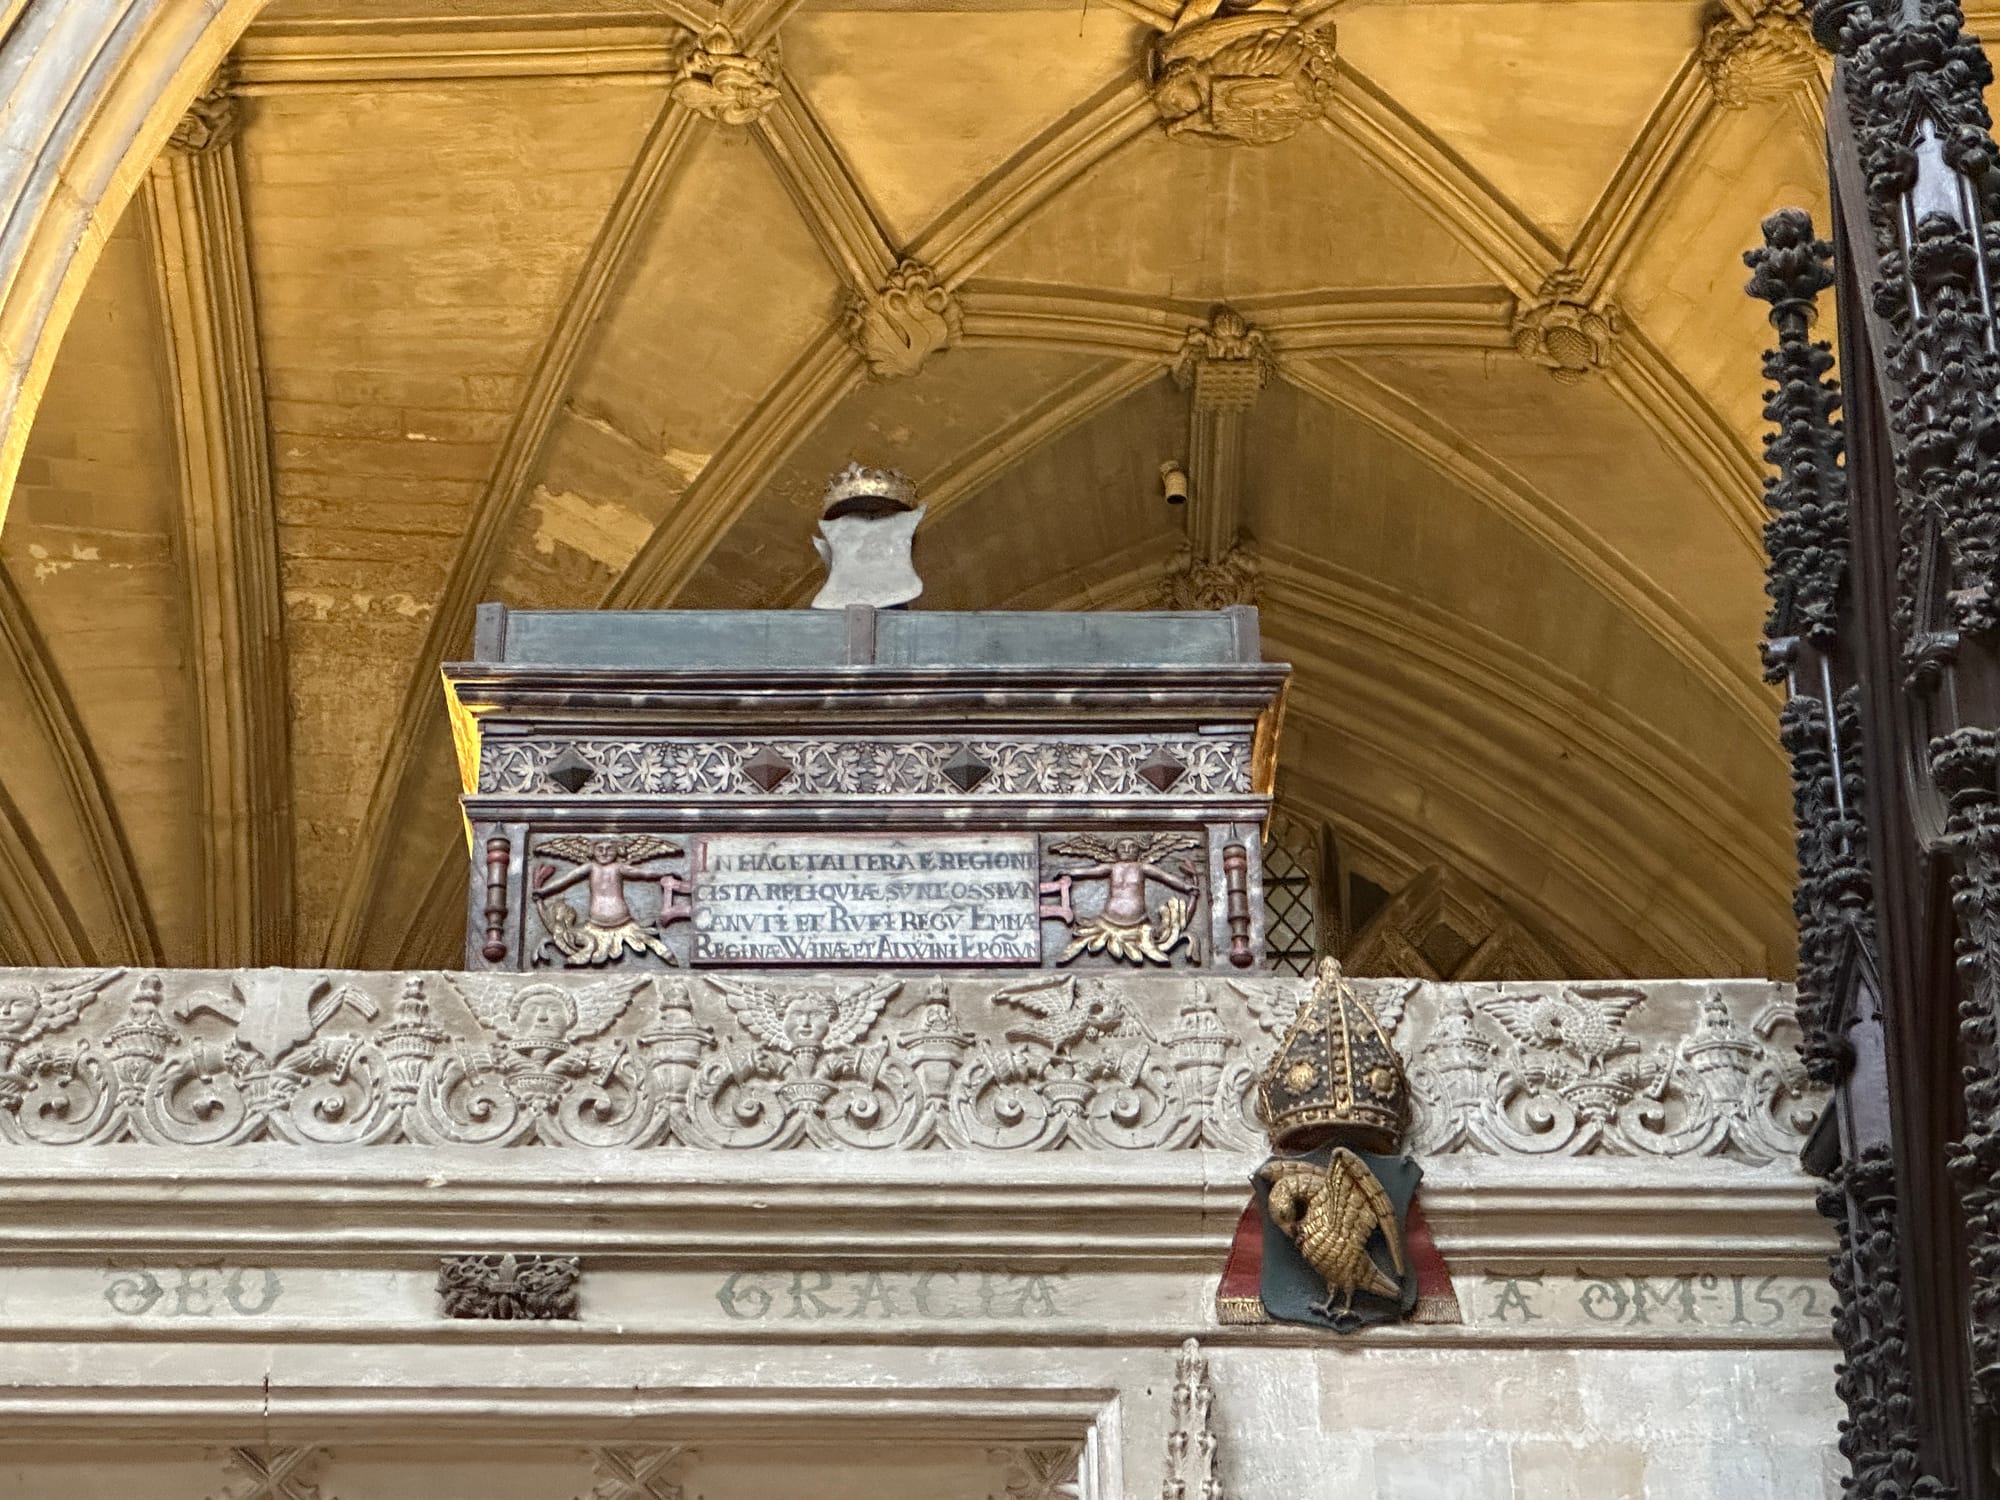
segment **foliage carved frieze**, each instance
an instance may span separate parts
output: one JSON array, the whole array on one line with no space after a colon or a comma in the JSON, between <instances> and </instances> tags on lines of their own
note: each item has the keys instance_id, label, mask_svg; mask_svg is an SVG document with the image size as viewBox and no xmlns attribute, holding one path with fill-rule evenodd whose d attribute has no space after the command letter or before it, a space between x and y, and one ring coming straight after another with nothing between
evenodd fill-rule
<instances>
[{"instance_id":1,"label":"foliage carved frieze","mask_svg":"<svg viewBox=\"0 0 2000 1500\"><path fill-rule=\"evenodd\" d=\"M303 1144L1027 1151L1257 1148L1254 1082L1298 1007L1303 981L1041 971L1013 978L782 974L765 970L728 974L367 974L21 971L11 978L5 1024L26 1040L0 1056L0 1141L53 1146L126 1142L195 1146L277 1141ZM1788 988L1768 984L1488 985L1360 981L1406 1060L1416 1106L1411 1140L1420 1154L1725 1156L1756 1163L1793 1159L1821 1102L1795 1055L1799 1028Z\"/></svg>"},{"instance_id":2,"label":"foliage carved frieze","mask_svg":"<svg viewBox=\"0 0 2000 1500\"><path fill-rule=\"evenodd\" d=\"M479 794L499 796L686 796L703 797L942 796L1185 796L1246 794L1252 789L1249 738L1188 736L1105 741L1028 738L957 740L486 740L481 747ZM1179 769L1168 779L1157 768L1170 763Z\"/></svg>"}]
</instances>

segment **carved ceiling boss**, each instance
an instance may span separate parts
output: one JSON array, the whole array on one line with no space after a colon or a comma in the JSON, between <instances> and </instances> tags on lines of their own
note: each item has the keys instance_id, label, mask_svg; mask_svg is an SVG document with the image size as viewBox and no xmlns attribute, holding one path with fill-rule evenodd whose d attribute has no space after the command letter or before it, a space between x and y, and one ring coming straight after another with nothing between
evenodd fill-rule
<instances>
[{"instance_id":1,"label":"carved ceiling boss","mask_svg":"<svg viewBox=\"0 0 2000 1500\"><path fill-rule=\"evenodd\" d=\"M1209 141L1262 145L1287 140L1305 124L1324 115L1336 72L1328 0L1310 0L1295 6L1276 0L1187 0L1172 28L1153 44L1149 69L1154 103L1169 135Z\"/></svg>"}]
</instances>

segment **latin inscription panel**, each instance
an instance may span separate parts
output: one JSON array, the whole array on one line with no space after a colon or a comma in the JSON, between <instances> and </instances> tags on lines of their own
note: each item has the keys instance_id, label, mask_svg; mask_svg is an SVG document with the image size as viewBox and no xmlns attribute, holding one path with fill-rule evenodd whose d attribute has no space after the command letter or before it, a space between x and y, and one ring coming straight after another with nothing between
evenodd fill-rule
<instances>
[{"instance_id":1,"label":"latin inscription panel","mask_svg":"<svg viewBox=\"0 0 2000 1500\"><path fill-rule=\"evenodd\" d=\"M694 851L691 961L698 964L1012 965L1037 963L1041 958L1038 856L1033 834L967 834L944 837L892 837L845 835L711 835L698 840Z\"/></svg>"}]
</instances>

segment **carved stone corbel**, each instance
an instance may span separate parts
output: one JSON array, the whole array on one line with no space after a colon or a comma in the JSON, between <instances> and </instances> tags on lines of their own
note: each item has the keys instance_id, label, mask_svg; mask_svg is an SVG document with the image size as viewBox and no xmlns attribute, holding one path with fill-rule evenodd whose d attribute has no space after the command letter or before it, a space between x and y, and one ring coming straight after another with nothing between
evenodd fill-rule
<instances>
[{"instance_id":1,"label":"carved stone corbel","mask_svg":"<svg viewBox=\"0 0 2000 1500\"><path fill-rule=\"evenodd\" d=\"M928 265L904 258L889 272L880 288L871 293L851 293L844 314L844 332L876 380L916 375L932 356L956 343L962 333L962 310L957 299Z\"/></svg>"},{"instance_id":2,"label":"carved stone corbel","mask_svg":"<svg viewBox=\"0 0 2000 1500\"><path fill-rule=\"evenodd\" d=\"M1255 554L1247 545L1239 542L1214 559L1200 557L1189 547L1183 547L1162 579L1158 593L1160 609L1177 611L1212 610L1257 603L1261 574Z\"/></svg>"},{"instance_id":3,"label":"carved stone corbel","mask_svg":"<svg viewBox=\"0 0 2000 1500\"><path fill-rule=\"evenodd\" d=\"M678 103L718 125L747 126L758 120L780 96L776 82L777 54L775 44L757 53L746 53L732 32L719 24L706 29L681 60L671 94Z\"/></svg>"},{"instance_id":4,"label":"carved stone corbel","mask_svg":"<svg viewBox=\"0 0 2000 1500\"><path fill-rule=\"evenodd\" d=\"M1783 100L1819 76L1819 54L1812 38L1805 5L1799 0L1764 0L1746 20L1726 10L1710 22L1703 34L1699 54L1700 65L1717 104L1730 110Z\"/></svg>"},{"instance_id":5,"label":"carved stone corbel","mask_svg":"<svg viewBox=\"0 0 2000 1500\"><path fill-rule=\"evenodd\" d=\"M1231 307L1218 306L1212 310L1208 324L1188 329L1173 369L1176 384L1189 391L1196 411L1241 411L1252 405L1271 374L1272 358L1267 337Z\"/></svg>"},{"instance_id":6,"label":"carved stone corbel","mask_svg":"<svg viewBox=\"0 0 2000 1500\"><path fill-rule=\"evenodd\" d=\"M1584 277L1571 267L1561 267L1543 281L1535 301L1518 307L1511 328L1515 349L1529 361L1546 369L1561 384L1576 384L1603 370L1615 360L1617 336L1622 332L1623 318L1616 305L1601 297L1593 301L1583 297Z\"/></svg>"},{"instance_id":7,"label":"carved stone corbel","mask_svg":"<svg viewBox=\"0 0 2000 1500\"><path fill-rule=\"evenodd\" d=\"M241 126L241 105L227 66L217 70L173 130L168 141L169 150L184 154L204 154L220 149L235 138Z\"/></svg>"}]
</instances>

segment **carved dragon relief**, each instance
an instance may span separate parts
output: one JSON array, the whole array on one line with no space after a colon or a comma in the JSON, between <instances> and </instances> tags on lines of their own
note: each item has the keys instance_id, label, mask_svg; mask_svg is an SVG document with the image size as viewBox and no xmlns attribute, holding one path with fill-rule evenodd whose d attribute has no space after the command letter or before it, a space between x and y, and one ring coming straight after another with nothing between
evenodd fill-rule
<instances>
[{"instance_id":1,"label":"carved dragon relief","mask_svg":"<svg viewBox=\"0 0 2000 1500\"><path fill-rule=\"evenodd\" d=\"M262 1140L348 1145L401 1142L490 1146L1026 1150L1255 1148L1254 1081L1297 1007L1299 982L1047 970L1013 980L876 976L483 975L122 973L113 971L20 971L0 991L0 1141L57 1146L125 1141L224 1146ZM1821 1098L1794 1054L1798 1025L1788 990L1674 984L1627 987L1381 983L1369 991L1374 1010L1406 1059L1417 1109L1411 1139L1418 1153L1721 1155L1761 1163L1794 1157Z\"/></svg>"}]
</instances>

